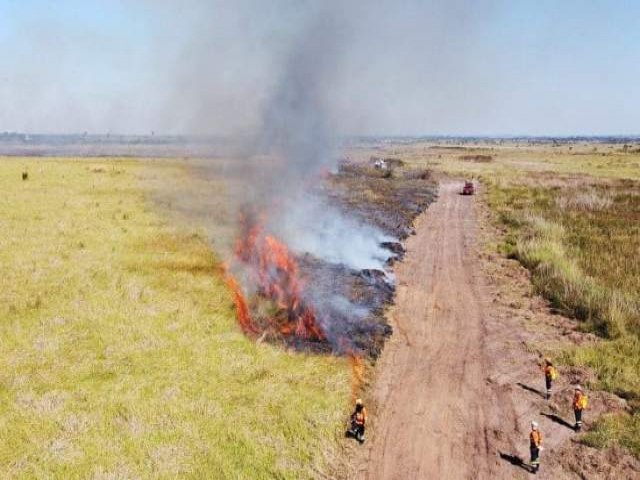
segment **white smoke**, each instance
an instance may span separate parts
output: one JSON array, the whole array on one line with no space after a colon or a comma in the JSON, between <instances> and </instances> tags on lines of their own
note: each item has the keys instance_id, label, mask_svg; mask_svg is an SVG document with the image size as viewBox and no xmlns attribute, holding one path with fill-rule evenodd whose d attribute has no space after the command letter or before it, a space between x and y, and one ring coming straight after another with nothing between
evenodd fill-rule
<instances>
[{"instance_id":1,"label":"white smoke","mask_svg":"<svg viewBox=\"0 0 640 480\"><path fill-rule=\"evenodd\" d=\"M389 251L380 246L382 242L392 240L377 229L347 217L339 210L319 198L307 193L306 195L291 199L283 215L273 217L269 226L278 237L285 239L290 248L296 253L308 253L331 263L340 264L355 270L372 269L383 269L386 261L389 257Z\"/></svg>"}]
</instances>

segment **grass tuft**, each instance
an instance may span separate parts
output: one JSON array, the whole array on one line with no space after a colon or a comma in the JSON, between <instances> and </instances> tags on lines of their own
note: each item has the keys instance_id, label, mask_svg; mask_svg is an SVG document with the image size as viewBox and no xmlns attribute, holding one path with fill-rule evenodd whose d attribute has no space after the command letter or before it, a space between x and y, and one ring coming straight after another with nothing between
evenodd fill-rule
<instances>
[{"instance_id":1,"label":"grass tuft","mask_svg":"<svg viewBox=\"0 0 640 480\"><path fill-rule=\"evenodd\" d=\"M640 456L640 413L631 416L624 414L611 414L603 415L596 423L592 429L583 436L582 441L586 444L598 448L606 448L617 444L626 448L637 456Z\"/></svg>"}]
</instances>

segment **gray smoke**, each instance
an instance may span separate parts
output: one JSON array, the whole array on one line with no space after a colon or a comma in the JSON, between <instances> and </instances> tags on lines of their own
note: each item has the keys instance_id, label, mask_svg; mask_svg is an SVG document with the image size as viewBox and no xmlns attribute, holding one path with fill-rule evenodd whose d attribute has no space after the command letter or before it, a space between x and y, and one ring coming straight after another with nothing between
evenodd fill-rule
<instances>
[{"instance_id":1,"label":"gray smoke","mask_svg":"<svg viewBox=\"0 0 640 480\"><path fill-rule=\"evenodd\" d=\"M315 14L297 38L293 41L274 89L265 109L262 128L262 143L264 147L287 160L281 170L275 172L280 184L297 185L300 178L316 175L323 169L334 165L337 132L331 122L330 101L336 90L336 80L340 73L342 54L348 44L344 27L335 8L326 6L324 11Z\"/></svg>"},{"instance_id":2,"label":"gray smoke","mask_svg":"<svg viewBox=\"0 0 640 480\"><path fill-rule=\"evenodd\" d=\"M329 3L304 21L304 26L288 47L280 73L266 101L254 154L245 159L250 168L239 171L241 178L233 184L242 190L233 197L241 203L236 207L264 217L266 231L284 241L291 250L300 255L311 255L326 262L353 270L382 269L390 253L380 246L386 237L376 229L349 218L324 198L318 185L322 180L321 173L336 169L339 153L341 132L332 107L340 77L343 55L350 44L341 11ZM317 321L335 350L352 349L349 331L355 332L370 312L369 308L352 303L343 295L347 287L338 285L336 278L323 266L310 271L316 278L304 278L302 283L309 282L311 287L302 291L302 301L313 309ZM252 292L255 286L243 265L235 265L236 277L243 279L244 292ZM267 273L277 279L279 275L276 271Z\"/></svg>"},{"instance_id":3,"label":"gray smoke","mask_svg":"<svg viewBox=\"0 0 640 480\"><path fill-rule=\"evenodd\" d=\"M282 215L276 215L269 221L269 226L277 236L286 240L292 250L299 253L308 253L332 263L341 264L355 270L370 269L383 269L383 265L389 257L389 251L380 246L381 242L393 240L376 229L346 216L338 209L330 205L320 197L310 194L292 197Z\"/></svg>"},{"instance_id":4,"label":"gray smoke","mask_svg":"<svg viewBox=\"0 0 640 480\"><path fill-rule=\"evenodd\" d=\"M280 70L264 104L259 132L255 137L253 149L242 161L245 168L234 168L234 191L231 197L230 210L234 212L247 207L256 213L264 214L268 231L284 241L297 254L309 253L318 258L357 269L372 268L381 269L390 253L379 246L381 241L388 240L379 230L346 217L337 207L328 204L315 187L323 180L319 177L322 173L336 168L340 150L339 140L343 133L334 121L333 101L339 84L344 54L348 50L349 36L342 12L329 2L322 9L314 9L305 20L300 19L302 27L283 51ZM231 173L229 169L222 175Z\"/></svg>"}]
</instances>

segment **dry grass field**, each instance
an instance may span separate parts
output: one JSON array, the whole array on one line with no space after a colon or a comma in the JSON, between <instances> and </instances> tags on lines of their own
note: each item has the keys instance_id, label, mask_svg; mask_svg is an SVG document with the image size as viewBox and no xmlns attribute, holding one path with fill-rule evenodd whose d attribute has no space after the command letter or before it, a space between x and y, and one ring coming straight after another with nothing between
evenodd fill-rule
<instances>
[{"instance_id":1,"label":"dry grass field","mask_svg":"<svg viewBox=\"0 0 640 480\"><path fill-rule=\"evenodd\" d=\"M0 419L0 478L305 478L315 476L331 456L344 421L350 389L350 370L346 360L329 356L301 355L246 339L237 326L231 300L219 262L203 232L171 226L148 199L147 180L181 182L182 168L169 160L0 158ZM20 175L26 167L30 178L23 182Z\"/></svg>"}]
</instances>

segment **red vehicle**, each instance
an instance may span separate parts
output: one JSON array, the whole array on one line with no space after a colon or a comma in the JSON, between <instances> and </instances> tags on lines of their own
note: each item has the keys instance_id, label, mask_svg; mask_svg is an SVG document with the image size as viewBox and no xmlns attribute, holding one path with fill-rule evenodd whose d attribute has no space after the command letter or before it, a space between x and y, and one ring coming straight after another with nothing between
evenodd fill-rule
<instances>
[{"instance_id":1,"label":"red vehicle","mask_svg":"<svg viewBox=\"0 0 640 480\"><path fill-rule=\"evenodd\" d=\"M475 187L472 181L465 181L465 183L462 192L463 195L474 195L475 193Z\"/></svg>"}]
</instances>

